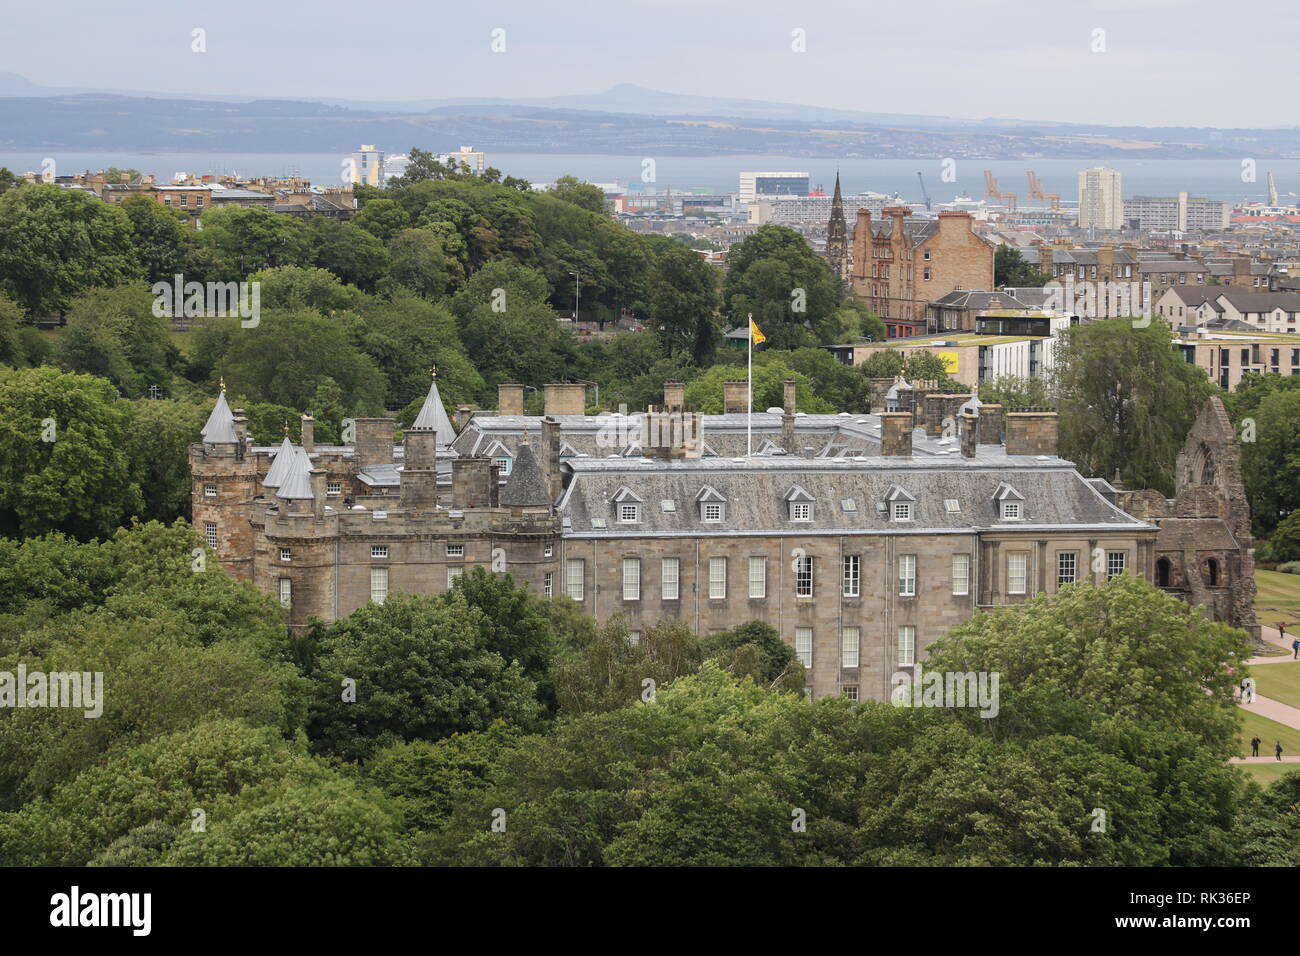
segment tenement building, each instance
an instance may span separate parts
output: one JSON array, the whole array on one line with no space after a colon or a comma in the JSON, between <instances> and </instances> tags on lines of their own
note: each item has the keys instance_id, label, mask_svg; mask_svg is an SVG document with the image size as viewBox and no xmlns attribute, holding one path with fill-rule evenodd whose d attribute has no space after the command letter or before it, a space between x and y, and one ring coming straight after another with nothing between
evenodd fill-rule
<instances>
[{"instance_id":1,"label":"tenement building","mask_svg":"<svg viewBox=\"0 0 1300 956\"><path fill-rule=\"evenodd\" d=\"M508 574L542 597L567 596L602 621L621 615L632 639L662 620L680 621L702 635L752 620L766 621L799 653L812 694L886 700L892 676L922 661L930 644L978 610L1010 607L1075 583L1130 573L1154 580L1158 559L1178 545L1165 585L1222 619L1253 624L1247 580L1248 519L1242 526L1239 500L1223 512L1222 482L1232 482L1231 442L1207 423L1189 462L1178 502L1124 510L1124 493L1104 481L1086 479L1056 452L1056 415L1050 411L1010 412L967 395L925 395L901 381L873 382L871 414L808 415L797 411L792 381L783 406L747 416L745 382L726 384L724 414L703 416L684 406L682 384L667 383L663 403L642 415L584 415L583 385L547 385L544 416L523 415L523 385L502 385L498 413L476 414L455 435L434 383L416 420L397 440L393 419L360 419L347 445L316 445L311 418L304 417L301 445L251 446L243 414L220 397L192 453L194 520L228 572L278 597L296 630L314 616L328 622L394 592L441 593L471 566ZM1214 556L1218 571L1192 581L1187 564Z\"/></svg>"}]
</instances>

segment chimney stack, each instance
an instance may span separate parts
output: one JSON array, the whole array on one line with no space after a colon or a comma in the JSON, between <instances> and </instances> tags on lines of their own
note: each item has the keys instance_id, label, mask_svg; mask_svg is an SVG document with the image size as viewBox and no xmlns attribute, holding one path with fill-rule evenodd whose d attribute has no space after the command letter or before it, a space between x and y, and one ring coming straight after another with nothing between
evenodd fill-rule
<instances>
[{"instance_id":1,"label":"chimney stack","mask_svg":"<svg viewBox=\"0 0 1300 956\"><path fill-rule=\"evenodd\" d=\"M795 437L795 419L797 384L794 380L787 380L783 383L784 391L783 395L782 438L782 444L788 454L796 454Z\"/></svg>"},{"instance_id":2,"label":"chimney stack","mask_svg":"<svg viewBox=\"0 0 1300 956\"><path fill-rule=\"evenodd\" d=\"M516 416L524 414L524 385L516 383L503 383L498 385L498 414L503 416L507 415Z\"/></svg>"},{"instance_id":3,"label":"chimney stack","mask_svg":"<svg viewBox=\"0 0 1300 956\"><path fill-rule=\"evenodd\" d=\"M355 418L355 451L359 469L364 470L374 465L393 463L393 437L396 426L395 420L391 418L368 418Z\"/></svg>"},{"instance_id":4,"label":"chimney stack","mask_svg":"<svg viewBox=\"0 0 1300 956\"><path fill-rule=\"evenodd\" d=\"M316 465L312 465L309 474L310 488L313 496L312 503L312 512L316 518L323 518L326 504L327 492L327 474L324 469Z\"/></svg>"},{"instance_id":5,"label":"chimney stack","mask_svg":"<svg viewBox=\"0 0 1300 956\"><path fill-rule=\"evenodd\" d=\"M1004 421L1004 405L993 403L983 403L979 410L977 433L977 444L1002 444L1002 436Z\"/></svg>"},{"instance_id":6,"label":"chimney stack","mask_svg":"<svg viewBox=\"0 0 1300 956\"><path fill-rule=\"evenodd\" d=\"M308 413L301 416L301 444L304 450L310 454L315 449L314 442L314 417Z\"/></svg>"},{"instance_id":7,"label":"chimney stack","mask_svg":"<svg viewBox=\"0 0 1300 956\"><path fill-rule=\"evenodd\" d=\"M542 437L541 458L542 470L549 497L552 503L558 499L562 486L562 480L560 460L561 442L559 423L553 417L547 416L542 420Z\"/></svg>"},{"instance_id":8,"label":"chimney stack","mask_svg":"<svg viewBox=\"0 0 1300 956\"><path fill-rule=\"evenodd\" d=\"M1057 452L1058 422L1057 413L1048 411L1034 411L1032 412L1013 412L1006 414L1007 430L1006 453L1010 455L1035 456L1043 455L1056 456Z\"/></svg>"},{"instance_id":9,"label":"chimney stack","mask_svg":"<svg viewBox=\"0 0 1300 956\"><path fill-rule=\"evenodd\" d=\"M664 407L669 410L684 406L684 383L679 381L670 381L664 383Z\"/></svg>"},{"instance_id":10,"label":"chimney stack","mask_svg":"<svg viewBox=\"0 0 1300 956\"><path fill-rule=\"evenodd\" d=\"M498 467L491 458L479 458L453 458L453 501L456 508L463 510L487 508L496 506L499 499L499 484Z\"/></svg>"},{"instance_id":11,"label":"chimney stack","mask_svg":"<svg viewBox=\"0 0 1300 956\"><path fill-rule=\"evenodd\" d=\"M437 502L436 442L437 434L436 429L420 428L410 428L405 431L403 440L404 452L404 463L400 478L400 501L402 509L421 510L432 510Z\"/></svg>"},{"instance_id":12,"label":"chimney stack","mask_svg":"<svg viewBox=\"0 0 1300 956\"><path fill-rule=\"evenodd\" d=\"M974 458L976 453L978 417L970 412L965 412L960 415L960 444L962 458Z\"/></svg>"},{"instance_id":13,"label":"chimney stack","mask_svg":"<svg viewBox=\"0 0 1300 956\"><path fill-rule=\"evenodd\" d=\"M544 397L544 414L548 416L563 415L586 415L586 386L580 383L547 383L543 385Z\"/></svg>"},{"instance_id":14,"label":"chimney stack","mask_svg":"<svg viewBox=\"0 0 1300 956\"><path fill-rule=\"evenodd\" d=\"M912 457L912 438L913 418L911 412L881 412L881 456L886 457Z\"/></svg>"},{"instance_id":15,"label":"chimney stack","mask_svg":"<svg viewBox=\"0 0 1300 956\"><path fill-rule=\"evenodd\" d=\"M729 381L724 383L724 414L745 414L749 409L748 383L744 381Z\"/></svg>"},{"instance_id":16,"label":"chimney stack","mask_svg":"<svg viewBox=\"0 0 1300 956\"><path fill-rule=\"evenodd\" d=\"M923 424L927 437L940 437L943 432L943 423L946 395L938 393L923 395Z\"/></svg>"}]
</instances>

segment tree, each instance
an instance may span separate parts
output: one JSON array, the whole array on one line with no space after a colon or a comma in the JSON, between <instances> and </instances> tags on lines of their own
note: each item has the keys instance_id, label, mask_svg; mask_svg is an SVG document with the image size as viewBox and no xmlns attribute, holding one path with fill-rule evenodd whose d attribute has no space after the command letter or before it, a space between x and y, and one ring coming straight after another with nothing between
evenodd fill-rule
<instances>
[{"instance_id":1,"label":"tree","mask_svg":"<svg viewBox=\"0 0 1300 956\"><path fill-rule=\"evenodd\" d=\"M918 349L909 351L906 358L904 374L908 382L921 382L934 383L933 387L941 392L957 392L969 390L951 379L948 373L946 364L943 359L928 350Z\"/></svg>"},{"instance_id":2,"label":"tree","mask_svg":"<svg viewBox=\"0 0 1300 956\"><path fill-rule=\"evenodd\" d=\"M1239 849L1234 861L1235 865L1293 867L1300 866L1300 843L1294 838L1300 823L1300 772L1292 770L1281 777L1261 793L1253 793L1239 814L1233 844Z\"/></svg>"},{"instance_id":3,"label":"tree","mask_svg":"<svg viewBox=\"0 0 1300 956\"><path fill-rule=\"evenodd\" d=\"M47 366L17 371L0 377L0 534L26 536L61 530L82 538L108 534L128 516L139 513L144 504L125 451L131 420L130 404L119 399L110 383L88 375L68 374Z\"/></svg>"},{"instance_id":4,"label":"tree","mask_svg":"<svg viewBox=\"0 0 1300 956\"><path fill-rule=\"evenodd\" d=\"M1030 408L1047 407L1055 402L1049 391L1048 384L1041 378L1030 379L1012 375L1003 375L981 385L979 389L979 397L982 402L1000 404L1008 411Z\"/></svg>"},{"instance_id":5,"label":"tree","mask_svg":"<svg viewBox=\"0 0 1300 956\"><path fill-rule=\"evenodd\" d=\"M433 299L441 297L454 278L459 279L462 271L450 263L437 236L430 229L406 229L394 234L389 243L392 281L424 298Z\"/></svg>"},{"instance_id":6,"label":"tree","mask_svg":"<svg viewBox=\"0 0 1300 956\"><path fill-rule=\"evenodd\" d=\"M876 378L895 378L903 374L906 362L902 352L898 349L884 348L869 355L858 367L864 377L869 379Z\"/></svg>"},{"instance_id":7,"label":"tree","mask_svg":"<svg viewBox=\"0 0 1300 956\"><path fill-rule=\"evenodd\" d=\"M396 201L388 198L378 198L367 202L351 220L354 225L368 232L385 244L390 243L393 237L410 226L410 216Z\"/></svg>"},{"instance_id":8,"label":"tree","mask_svg":"<svg viewBox=\"0 0 1300 956\"><path fill-rule=\"evenodd\" d=\"M249 276L249 282L260 282L260 300L263 309L297 311L310 308L324 315L363 308L367 300L365 294L355 287L345 284L338 276L324 268L297 266L283 266L259 271Z\"/></svg>"},{"instance_id":9,"label":"tree","mask_svg":"<svg viewBox=\"0 0 1300 956\"><path fill-rule=\"evenodd\" d=\"M1300 561L1300 510L1292 512L1278 524L1268 539L1271 556L1273 560L1279 562Z\"/></svg>"},{"instance_id":10,"label":"tree","mask_svg":"<svg viewBox=\"0 0 1300 956\"><path fill-rule=\"evenodd\" d=\"M1012 287L1042 287L1050 281L1050 277L1029 264L1018 249L1010 245L1002 244L997 247L994 257L994 283L997 288Z\"/></svg>"},{"instance_id":11,"label":"tree","mask_svg":"<svg viewBox=\"0 0 1300 956\"><path fill-rule=\"evenodd\" d=\"M665 621L643 630L638 643L631 643L625 619L619 616L592 631L579 632L571 636L569 645L557 661L554 673L555 688L560 710L564 714L603 712L619 708L640 699L648 686L661 687L697 669L703 657L698 638L687 627L677 622Z\"/></svg>"},{"instance_id":12,"label":"tree","mask_svg":"<svg viewBox=\"0 0 1300 956\"><path fill-rule=\"evenodd\" d=\"M367 758L377 750L402 740L436 740L454 733L486 729L497 718L527 729L541 716L535 683L526 676L521 664L509 661L490 647L484 632L482 612L470 606L464 595L456 591L446 600L390 595L383 605L366 605L325 629L313 676L315 685L308 731L315 750L353 760ZM355 688L355 701L343 700L349 687Z\"/></svg>"},{"instance_id":13,"label":"tree","mask_svg":"<svg viewBox=\"0 0 1300 956\"><path fill-rule=\"evenodd\" d=\"M383 409L385 381L371 358L356 347L340 323L310 311L266 314L255 328L239 328L236 320L216 320L234 327L228 350L216 362L231 391L255 400L267 401L297 409L308 409L319 385L328 377L339 385L347 412L376 413Z\"/></svg>"},{"instance_id":14,"label":"tree","mask_svg":"<svg viewBox=\"0 0 1300 956\"><path fill-rule=\"evenodd\" d=\"M783 226L767 225L731 248L728 255L728 270L723 289L724 308L733 325L747 326L749 313L766 336L771 348L786 349L812 343L822 327L839 309L843 296L840 282L824 259L817 255L801 235Z\"/></svg>"},{"instance_id":15,"label":"tree","mask_svg":"<svg viewBox=\"0 0 1300 956\"><path fill-rule=\"evenodd\" d=\"M1185 362L1170 344L1168 327L1159 321L1139 328L1129 319L1112 319L1073 327L1064 331L1056 366L1062 456L1077 463L1084 475L1109 478L1118 473L1128 487L1157 489L1172 495L1174 461L1200 408L1215 389L1202 370Z\"/></svg>"},{"instance_id":16,"label":"tree","mask_svg":"<svg viewBox=\"0 0 1300 956\"><path fill-rule=\"evenodd\" d=\"M762 621L751 621L727 631L710 635L702 640L702 650L707 657L718 660L727 671L739 677L749 676L757 683L768 688L802 694L805 680L805 671L794 649L783 640L774 628Z\"/></svg>"},{"instance_id":17,"label":"tree","mask_svg":"<svg viewBox=\"0 0 1300 956\"><path fill-rule=\"evenodd\" d=\"M20 303L31 317L63 312L75 296L93 287L111 287L141 276L130 220L124 211L80 190L65 190L58 186L33 184L7 190L0 199L0 287Z\"/></svg>"},{"instance_id":18,"label":"tree","mask_svg":"<svg viewBox=\"0 0 1300 956\"><path fill-rule=\"evenodd\" d=\"M373 291L376 284L389 271L389 255L384 243L369 232L351 223L328 218L309 219L307 239L312 264L329 270L345 282L366 291Z\"/></svg>"},{"instance_id":19,"label":"tree","mask_svg":"<svg viewBox=\"0 0 1300 956\"><path fill-rule=\"evenodd\" d=\"M110 289L92 289L74 299L69 305L68 318L69 327L54 353L55 363L68 371L89 373L109 379L126 397L142 396L149 385L168 386L175 369L182 365L179 350L171 343L168 319L154 315L154 297L144 285L135 283Z\"/></svg>"},{"instance_id":20,"label":"tree","mask_svg":"<svg viewBox=\"0 0 1300 956\"><path fill-rule=\"evenodd\" d=\"M604 215L606 211L606 204L604 194L600 188L570 175L565 175L556 179L548 191L558 198L594 213Z\"/></svg>"},{"instance_id":21,"label":"tree","mask_svg":"<svg viewBox=\"0 0 1300 956\"><path fill-rule=\"evenodd\" d=\"M306 264L308 226L293 217L280 215L263 208L233 206L206 210L201 219L202 230L196 234L196 247L209 255L213 274L210 278L221 281L240 281L258 270L283 266Z\"/></svg>"},{"instance_id":22,"label":"tree","mask_svg":"<svg viewBox=\"0 0 1300 956\"><path fill-rule=\"evenodd\" d=\"M123 201L120 207L130 222L136 252L146 280L151 283L161 281L172 283L174 275L185 272L189 246L189 235L185 224L188 218L184 212L167 207L146 196L136 195Z\"/></svg>"},{"instance_id":23,"label":"tree","mask_svg":"<svg viewBox=\"0 0 1300 956\"><path fill-rule=\"evenodd\" d=\"M132 466L134 482L139 486L143 499L142 518L170 522L179 517L190 518L192 485L188 454L190 444L200 432L209 410L201 406L179 401L142 399L133 402L132 421L127 434L126 455Z\"/></svg>"},{"instance_id":24,"label":"tree","mask_svg":"<svg viewBox=\"0 0 1300 956\"><path fill-rule=\"evenodd\" d=\"M1239 388L1248 390L1248 395L1232 396L1232 408L1239 435L1250 435L1254 441L1242 441L1242 474L1255 528L1266 535L1283 516L1300 511L1300 415L1300 380L1293 380L1294 376L1261 375L1248 377Z\"/></svg>"},{"instance_id":25,"label":"tree","mask_svg":"<svg viewBox=\"0 0 1300 956\"><path fill-rule=\"evenodd\" d=\"M717 279L713 268L693 251L678 244L674 244L654 257L650 282L650 310L653 322L662 340L665 354L670 357L679 354L687 356L697 365L704 365L713 359L721 333L715 318L718 300Z\"/></svg>"},{"instance_id":26,"label":"tree","mask_svg":"<svg viewBox=\"0 0 1300 956\"><path fill-rule=\"evenodd\" d=\"M13 173L6 167L0 167L0 195L22 184L23 178Z\"/></svg>"},{"instance_id":27,"label":"tree","mask_svg":"<svg viewBox=\"0 0 1300 956\"><path fill-rule=\"evenodd\" d=\"M0 293L0 363L12 366L23 366L29 359L28 350L23 338L24 317L22 310L15 301Z\"/></svg>"},{"instance_id":28,"label":"tree","mask_svg":"<svg viewBox=\"0 0 1300 956\"><path fill-rule=\"evenodd\" d=\"M796 381L796 404L800 410L815 414L830 414L838 410L816 395L813 384L808 377L795 371L778 355L755 363L753 373L753 408L760 412L772 407L784 407L784 381L791 380ZM745 379L745 369L734 365L715 365L688 383L685 389L685 402L705 414L720 414L723 410L724 382Z\"/></svg>"}]
</instances>

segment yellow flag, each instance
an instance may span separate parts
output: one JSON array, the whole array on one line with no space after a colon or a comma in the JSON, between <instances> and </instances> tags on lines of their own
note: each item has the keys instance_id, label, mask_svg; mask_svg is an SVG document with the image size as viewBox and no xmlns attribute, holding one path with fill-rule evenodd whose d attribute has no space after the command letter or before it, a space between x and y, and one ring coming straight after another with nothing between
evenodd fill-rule
<instances>
[{"instance_id":1,"label":"yellow flag","mask_svg":"<svg viewBox=\"0 0 1300 956\"><path fill-rule=\"evenodd\" d=\"M758 344L764 342L766 338L754 321L750 317L749 321L751 340L754 344Z\"/></svg>"}]
</instances>

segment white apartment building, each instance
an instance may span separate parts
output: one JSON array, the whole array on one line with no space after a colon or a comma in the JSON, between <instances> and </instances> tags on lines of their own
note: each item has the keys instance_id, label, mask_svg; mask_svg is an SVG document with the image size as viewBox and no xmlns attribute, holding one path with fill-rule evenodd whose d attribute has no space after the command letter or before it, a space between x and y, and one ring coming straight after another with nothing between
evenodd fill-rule
<instances>
[{"instance_id":1,"label":"white apartment building","mask_svg":"<svg viewBox=\"0 0 1300 956\"><path fill-rule=\"evenodd\" d=\"M1092 228L1104 230L1117 230L1122 228L1124 211L1121 188L1121 175L1119 171L1102 167L1094 167L1079 172L1079 195L1078 224L1080 228Z\"/></svg>"}]
</instances>

